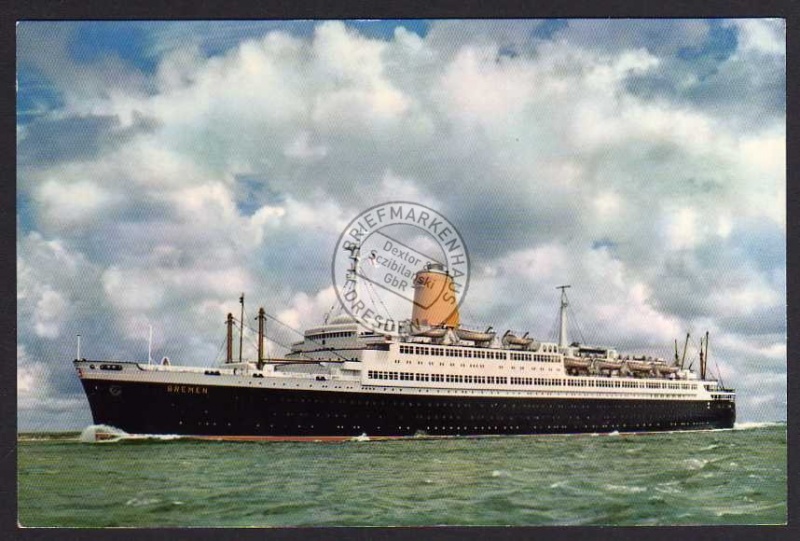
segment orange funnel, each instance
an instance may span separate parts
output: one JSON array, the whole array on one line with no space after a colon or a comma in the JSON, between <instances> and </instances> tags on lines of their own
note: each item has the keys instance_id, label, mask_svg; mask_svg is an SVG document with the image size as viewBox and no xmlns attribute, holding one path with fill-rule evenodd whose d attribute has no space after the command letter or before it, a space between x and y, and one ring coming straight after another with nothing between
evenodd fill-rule
<instances>
[{"instance_id":1,"label":"orange funnel","mask_svg":"<svg viewBox=\"0 0 800 541\"><path fill-rule=\"evenodd\" d=\"M415 293L412 314L412 324L416 326L443 326L453 328L459 325L459 317L455 286L452 277L448 274L443 265L434 263L428 265L415 275L414 284Z\"/></svg>"}]
</instances>

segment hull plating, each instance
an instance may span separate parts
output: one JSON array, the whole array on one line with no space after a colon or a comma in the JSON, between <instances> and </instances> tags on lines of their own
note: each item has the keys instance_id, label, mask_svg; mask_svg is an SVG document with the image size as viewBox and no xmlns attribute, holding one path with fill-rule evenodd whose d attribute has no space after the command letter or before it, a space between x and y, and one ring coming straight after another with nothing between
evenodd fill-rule
<instances>
[{"instance_id":1,"label":"hull plating","mask_svg":"<svg viewBox=\"0 0 800 541\"><path fill-rule=\"evenodd\" d=\"M363 434L374 436L533 434L658 431L691 429L732 428L735 420L735 403L727 401L648 400L422 396L289 390L212 386L185 387L177 392L171 385L97 380L82 380L95 423L114 426L132 434L173 434L207 436L308 436L353 437Z\"/></svg>"}]
</instances>

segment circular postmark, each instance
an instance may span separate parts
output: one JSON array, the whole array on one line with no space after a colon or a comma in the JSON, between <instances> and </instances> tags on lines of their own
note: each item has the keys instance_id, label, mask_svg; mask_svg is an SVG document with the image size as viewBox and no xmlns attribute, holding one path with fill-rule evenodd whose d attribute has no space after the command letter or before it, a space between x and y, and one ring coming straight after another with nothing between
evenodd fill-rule
<instances>
[{"instance_id":1,"label":"circular postmark","mask_svg":"<svg viewBox=\"0 0 800 541\"><path fill-rule=\"evenodd\" d=\"M416 327L456 326L458 322L458 308L465 297L469 281L469 259L466 244L455 226L438 211L418 203L402 201L377 205L359 214L345 227L338 240L332 259L332 278L335 291L344 311L362 325L377 332L392 334L400 331L400 322L409 321Z\"/></svg>"}]
</instances>

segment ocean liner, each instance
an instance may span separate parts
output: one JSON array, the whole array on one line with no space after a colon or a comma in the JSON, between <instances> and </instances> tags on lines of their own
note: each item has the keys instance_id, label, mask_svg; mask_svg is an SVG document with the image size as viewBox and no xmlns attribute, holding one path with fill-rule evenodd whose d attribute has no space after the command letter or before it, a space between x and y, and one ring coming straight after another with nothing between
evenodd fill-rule
<instances>
[{"instance_id":1,"label":"ocean liner","mask_svg":"<svg viewBox=\"0 0 800 541\"><path fill-rule=\"evenodd\" d=\"M87 396L95 424L115 427L131 434L171 434L216 439L344 440L354 438L420 437L663 431L730 428L735 422L735 392L708 375L708 334L700 341L699 374L685 365L687 339L681 359L675 342L675 358L669 362L652 357L625 355L610 347L591 346L568 340L566 286L561 286L559 341L540 341L521 333L472 330L463 327L451 296L440 294L452 286L452 278L442 264L428 264L416 273L412 315L391 334L368 329L344 312L303 333L303 340L292 344L288 353L278 358L264 357L265 312L258 311L258 357L253 361L242 359L240 334L239 359L233 359L233 315L227 314L227 358L214 368L171 365L166 357L161 363L76 359L74 365Z\"/></svg>"}]
</instances>

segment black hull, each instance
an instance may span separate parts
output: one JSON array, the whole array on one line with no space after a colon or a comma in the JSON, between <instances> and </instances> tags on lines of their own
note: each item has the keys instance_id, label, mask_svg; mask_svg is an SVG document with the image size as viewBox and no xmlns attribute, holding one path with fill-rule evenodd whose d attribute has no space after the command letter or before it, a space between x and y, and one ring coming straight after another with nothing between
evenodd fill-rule
<instances>
[{"instance_id":1,"label":"black hull","mask_svg":"<svg viewBox=\"0 0 800 541\"><path fill-rule=\"evenodd\" d=\"M402 436L493 435L662 431L732 428L735 420L735 403L728 401L651 400L428 396L378 394L211 386L183 386L84 379L83 383L95 423L113 426L132 434L172 434L201 436L300 437Z\"/></svg>"}]
</instances>

